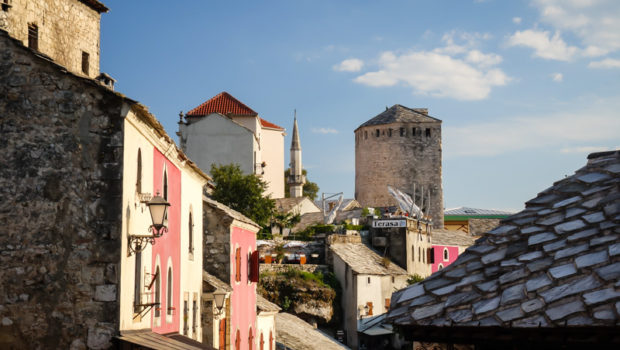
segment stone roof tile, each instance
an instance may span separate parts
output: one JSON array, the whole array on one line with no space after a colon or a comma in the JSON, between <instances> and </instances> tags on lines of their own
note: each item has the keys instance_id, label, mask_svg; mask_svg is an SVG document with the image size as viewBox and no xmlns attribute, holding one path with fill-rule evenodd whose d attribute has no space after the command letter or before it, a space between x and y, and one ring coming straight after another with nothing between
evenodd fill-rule
<instances>
[{"instance_id":1,"label":"stone roof tile","mask_svg":"<svg viewBox=\"0 0 620 350\"><path fill-rule=\"evenodd\" d=\"M601 326L614 325L620 311L620 230L619 219L620 203L620 150L590 155L587 165L577 171L574 175L557 182L527 203L524 210L503 220L499 226L477 241L452 264L419 283L397 292L399 302L393 303L386 319L396 325L408 326L441 327L475 326L530 327Z\"/></svg>"}]
</instances>

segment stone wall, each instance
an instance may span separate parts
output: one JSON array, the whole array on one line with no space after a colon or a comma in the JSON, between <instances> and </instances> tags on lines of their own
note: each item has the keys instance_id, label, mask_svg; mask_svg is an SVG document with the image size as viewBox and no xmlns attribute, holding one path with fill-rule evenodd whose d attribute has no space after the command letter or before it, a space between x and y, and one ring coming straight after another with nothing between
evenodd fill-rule
<instances>
[{"instance_id":1,"label":"stone wall","mask_svg":"<svg viewBox=\"0 0 620 350\"><path fill-rule=\"evenodd\" d=\"M269 272L282 273L286 272L290 269L298 270L311 273L318 271L325 273L329 272L329 266L325 265L309 264L300 265L302 264L260 264L259 272Z\"/></svg>"},{"instance_id":2,"label":"stone wall","mask_svg":"<svg viewBox=\"0 0 620 350\"><path fill-rule=\"evenodd\" d=\"M428 122L394 123L382 125L371 125L358 128L355 133L355 165L356 169L355 182L355 198L364 207L373 207L396 206L398 202L388 193L387 186L390 185L411 194L415 182L417 194L424 187L426 201L427 192L431 190L431 215L434 228L443 228L442 156L441 139L441 121L428 121ZM426 136L426 129L430 130L430 136ZM421 199L417 198L416 202L420 205ZM400 133L402 127L404 133L403 137ZM412 134L415 127L416 135Z\"/></svg>"},{"instance_id":3,"label":"stone wall","mask_svg":"<svg viewBox=\"0 0 620 350\"><path fill-rule=\"evenodd\" d=\"M38 27L38 50L76 74L82 74L82 51L87 52L89 56L89 76L94 78L99 75L100 49L100 14L79 0L13 0L11 8L6 11L0 11L0 26L13 37L28 45L28 24L35 23Z\"/></svg>"},{"instance_id":4,"label":"stone wall","mask_svg":"<svg viewBox=\"0 0 620 350\"><path fill-rule=\"evenodd\" d=\"M468 220L469 229L469 233L473 236L479 236L485 233L490 231L496 227L500 224L501 219L472 219L474 218Z\"/></svg>"},{"instance_id":5,"label":"stone wall","mask_svg":"<svg viewBox=\"0 0 620 350\"><path fill-rule=\"evenodd\" d=\"M232 223L232 219L223 215L220 211L212 207L207 203L203 203L203 269L226 283L230 283L230 226Z\"/></svg>"},{"instance_id":6,"label":"stone wall","mask_svg":"<svg viewBox=\"0 0 620 350\"><path fill-rule=\"evenodd\" d=\"M0 348L83 349L87 346L95 349L107 347L118 329L118 275L121 250L122 139L121 98L89 79L77 77L51 62L38 56L0 29L0 156L0 284Z\"/></svg>"}]
</instances>

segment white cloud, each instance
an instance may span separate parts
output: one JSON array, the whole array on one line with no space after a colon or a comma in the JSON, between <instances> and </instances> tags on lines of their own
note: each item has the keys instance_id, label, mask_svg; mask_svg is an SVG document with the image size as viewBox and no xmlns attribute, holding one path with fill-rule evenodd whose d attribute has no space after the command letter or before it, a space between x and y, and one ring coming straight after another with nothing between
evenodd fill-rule
<instances>
[{"instance_id":1,"label":"white cloud","mask_svg":"<svg viewBox=\"0 0 620 350\"><path fill-rule=\"evenodd\" d=\"M620 98L606 100L598 100L580 109L569 107L551 114L530 115L499 119L492 122L453 127L448 126L444 128L444 139L446 157L455 156L488 156L529 149L570 149L589 143L601 144L607 141L617 142L620 126L620 119L617 115L617 111L620 107Z\"/></svg>"},{"instance_id":2,"label":"white cloud","mask_svg":"<svg viewBox=\"0 0 620 350\"><path fill-rule=\"evenodd\" d=\"M552 80L556 82L562 82L563 80L563 74L561 73L552 73L551 76Z\"/></svg>"},{"instance_id":3,"label":"white cloud","mask_svg":"<svg viewBox=\"0 0 620 350\"><path fill-rule=\"evenodd\" d=\"M548 31L530 30L528 30L515 32L508 40L508 46L523 46L533 48L535 51L534 55L544 59L568 61L579 52L577 47L567 45L560 36L559 32L556 32L552 37Z\"/></svg>"},{"instance_id":4,"label":"white cloud","mask_svg":"<svg viewBox=\"0 0 620 350\"><path fill-rule=\"evenodd\" d=\"M490 66L498 64L502 62L502 57L496 54L485 54L477 50L472 50L468 52L468 53L465 59L468 62L476 64L483 67Z\"/></svg>"},{"instance_id":5,"label":"white cloud","mask_svg":"<svg viewBox=\"0 0 620 350\"><path fill-rule=\"evenodd\" d=\"M492 87L505 85L510 79L504 72L497 68L477 67L460 58L435 50L431 52L425 51L415 51L403 54L399 56L390 51L382 53L379 59L379 70L366 73L355 78L354 82L374 87L394 86L400 83L413 88L415 94L452 98L460 100L479 100L487 98ZM488 55L480 53L471 55L479 58L481 63L497 62L501 61L501 57L492 54Z\"/></svg>"},{"instance_id":6,"label":"white cloud","mask_svg":"<svg viewBox=\"0 0 620 350\"><path fill-rule=\"evenodd\" d=\"M516 24L520 24L522 22L522 18L518 17L513 17L512 20L512 22Z\"/></svg>"},{"instance_id":7,"label":"white cloud","mask_svg":"<svg viewBox=\"0 0 620 350\"><path fill-rule=\"evenodd\" d=\"M533 0L533 5L538 8L542 22L549 24L556 29L574 34L581 42L582 46L586 48L584 55L603 55L620 49L620 5L620 1L614 0Z\"/></svg>"},{"instance_id":8,"label":"white cloud","mask_svg":"<svg viewBox=\"0 0 620 350\"><path fill-rule=\"evenodd\" d=\"M361 70L364 64L362 60L354 58L343 60L340 64L332 66L334 70L339 71L356 72Z\"/></svg>"},{"instance_id":9,"label":"white cloud","mask_svg":"<svg viewBox=\"0 0 620 350\"><path fill-rule=\"evenodd\" d=\"M559 151L562 153L568 153L587 154L595 152L599 152L612 150L613 149L609 147L597 146L579 146L577 147L569 147L563 148ZM616 149L620 149L620 147L616 147Z\"/></svg>"},{"instance_id":10,"label":"white cloud","mask_svg":"<svg viewBox=\"0 0 620 350\"><path fill-rule=\"evenodd\" d=\"M336 129L330 128L326 128L320 127L322 128L313 128L310 130L314 133L323 134L338 134L338 132Z\"/></svg>"},{"instance_id":11,"label":"white cloud","mask_svg":"<svg viewBox=\"0 0 620 350\"><path fill-rule=\"evenodd\" d=\"M591 68L607 69L614 68L620 68L620 60L616 59L607 58L600 61L594 61L589 63L588 67Z\"/></svg>"}]
</instances>

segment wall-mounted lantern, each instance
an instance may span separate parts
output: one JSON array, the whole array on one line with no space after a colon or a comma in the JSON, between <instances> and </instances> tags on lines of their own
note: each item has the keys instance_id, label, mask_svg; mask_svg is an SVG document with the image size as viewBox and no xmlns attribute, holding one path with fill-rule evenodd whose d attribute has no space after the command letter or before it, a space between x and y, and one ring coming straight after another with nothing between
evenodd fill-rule
<instances>
[{"instance_id":1,"label":"wall-mounted lantern","mask_svg":"<svg viewBox=\"0 0 620 350\"><path fill-rule=\"evenodd\" d=\"M147 203L150 213L152 221L152 225L147 230L152 233L148 235L132 235L128 234L128 256L130 256L134 253L140 252L145 248L147 244L155 244L155 239L160 237L169 229L165 226L165 222L167 210L170 205L166 200L157 193L157 195L150 199Z\"/></svg>"},{"instance_id":2,"label":"wall-mounted lantern","mask_svg":"<svg viewBox=\"0 0 620 350\"><path fill-rule=\"evenodd\" d=\"M222 309L223 309L227 292L221 290L217 290L212 293L213 297L214 303L217 309L217 312L216 316L218 316L222 313Z\"/></svg>"}]
</instances>

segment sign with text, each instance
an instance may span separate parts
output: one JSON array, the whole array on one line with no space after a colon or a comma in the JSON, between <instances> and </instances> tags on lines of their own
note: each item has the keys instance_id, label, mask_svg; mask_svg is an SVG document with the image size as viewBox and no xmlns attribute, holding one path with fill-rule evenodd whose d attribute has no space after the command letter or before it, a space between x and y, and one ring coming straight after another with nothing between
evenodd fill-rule
<instances>
[{"instance_id":1,"label":"sign with text","mask_svg":"<svg viewBox=\"0 0 620 350\"><path fill-rule=\"evenodd\" d=\"M402 227L406 227L406 220L377 220L373 221L373 227L376 228L383 228Z\"/></svg>"}]
</instances>

